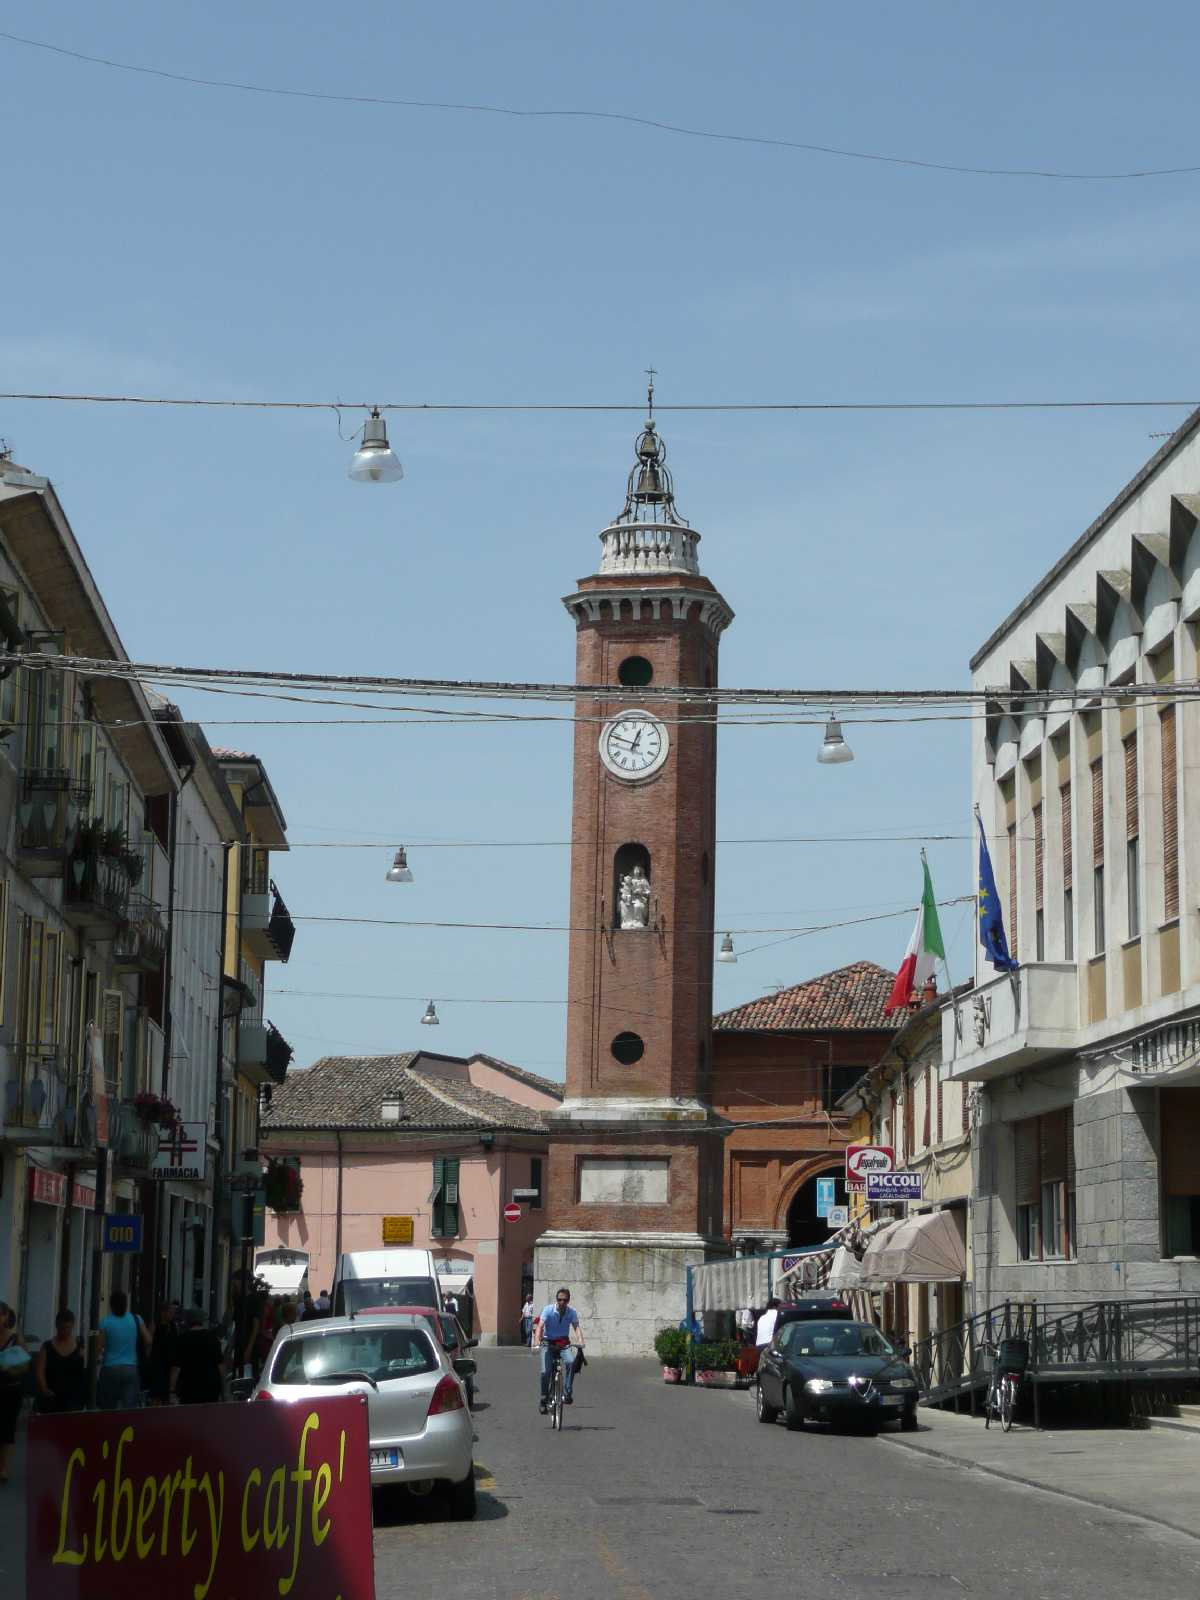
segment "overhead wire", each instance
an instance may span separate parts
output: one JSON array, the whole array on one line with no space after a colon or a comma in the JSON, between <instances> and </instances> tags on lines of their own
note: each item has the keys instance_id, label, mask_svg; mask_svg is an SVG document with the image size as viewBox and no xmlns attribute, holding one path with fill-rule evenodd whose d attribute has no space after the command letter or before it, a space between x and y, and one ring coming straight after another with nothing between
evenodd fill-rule
<instances>
[{"instance_id":1,"label":"overhead wire","mask_svg":"<svg viewBox=\"0 0 1200 1600\"><path fill-rule=\"evenodd\" d=\"M1193 174L1200 171L1200 165L1134 168L1110 171L1075 171L1046 167L984 166L933 160L782 137L698 127L630 112L577 107L539 108L460 100L434 100L289 87L284 85L219 78L131 62L87 52L4 30L0 38L11 44L56 55L86 65L163 80L192 87L253 95L372 107L473 114L512 119L592 121L623 124L677 136L957 175L1081 182L1122 181Z\"/></svg>"}]
</instances>

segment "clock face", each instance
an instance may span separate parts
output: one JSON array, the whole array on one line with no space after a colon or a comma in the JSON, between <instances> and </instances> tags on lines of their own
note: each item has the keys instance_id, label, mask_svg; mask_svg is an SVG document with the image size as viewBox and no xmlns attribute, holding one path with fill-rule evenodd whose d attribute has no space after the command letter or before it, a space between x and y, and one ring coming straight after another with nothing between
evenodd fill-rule
<instances>
[{"instance_id":1,"label":"clock face","mask_svg":"<svg viewBox=\"0 0 1200 1600\"><path fill-rule=\"evenodd\" d=\"M610 719L603 727L599 743L599 754L604 765L615 777L628 781L638 781L649 777L661 768L667 757L669 745L667 730L663 723L647 712L631 711Z\"/></svg>"}]
</instances>

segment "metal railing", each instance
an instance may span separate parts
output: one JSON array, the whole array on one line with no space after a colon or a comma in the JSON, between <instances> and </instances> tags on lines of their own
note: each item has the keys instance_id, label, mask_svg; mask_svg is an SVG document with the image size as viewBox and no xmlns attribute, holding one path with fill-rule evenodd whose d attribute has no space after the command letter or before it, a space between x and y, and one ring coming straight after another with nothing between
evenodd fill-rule
<instances>
[{"instance_id":1,"label":"metal railing","mask_svg":"<svg viewBox=\"0 0 1200 1600\"><path fill-rule=\"evenodd\" d=\"M62 852L68 846L79 817L90 802L91 785L75 783L67 771L59 769L25 769L22 774L21 792L17 807L17 848L24 852Z\"/></svg>"},{"instance_id":2,"label":"metal railing","mask_svg":"<svg viewBox=\"0 0 1200 1600\"><path fill-rule=\"evenodd\" d=\"M1122 1379L1179 1374L1200 1376L1200 1296L1169 1297L1077 1303L1007 1301L914 1343L911 1361L925 1398L946 1398L984 1384L988 1374L984 1347L1009 1337L1026 1339L1030 1349L1029 1377L1038 1383L1085 1377Z\"/></svg>"},{"instance_id":3,"label":"metal railing","mask_svg":"<svg viewBox=\"0 0 1200 1600\"><path fill-rule=\"evenodd\" d=\"M18 1043L10 1047L10 1074L3 1088L3 1112L5 1125L43 1134L48 1141L74 1142L77 1117L78 1077L70 1071L63 1048L56 1044Z\"/></svg>"}]
</instances>

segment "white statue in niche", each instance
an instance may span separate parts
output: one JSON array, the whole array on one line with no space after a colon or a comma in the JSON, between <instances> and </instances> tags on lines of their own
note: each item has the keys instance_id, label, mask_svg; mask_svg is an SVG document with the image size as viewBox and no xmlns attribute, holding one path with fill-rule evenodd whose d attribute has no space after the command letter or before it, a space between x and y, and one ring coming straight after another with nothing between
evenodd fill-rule
<instances>
[{"instance_id":1,"label":"white statue in niche","mask_svg":"<svg viewBox=\"0 0 1200 1600\"><path fill-rule=\"evenodd\" d=\"M622 875L620 882L620 926L622 930L647 928L649 920L650 882L641 865L637 864L630 873Z\"/></svg>"}]
</instances>

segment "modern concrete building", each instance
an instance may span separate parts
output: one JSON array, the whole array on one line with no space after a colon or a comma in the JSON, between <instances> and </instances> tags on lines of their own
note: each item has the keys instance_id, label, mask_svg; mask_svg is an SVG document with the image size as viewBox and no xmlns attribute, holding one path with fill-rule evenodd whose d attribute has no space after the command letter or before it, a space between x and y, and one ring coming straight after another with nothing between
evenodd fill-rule
<instances>
[{"instance_id":1,"label":"modern concrete building","mask_svg":"<svg viewBox=\"0 0 1200 1600\"><path fill-rule=\"evenodd\" d=\"M1077 1301L1200 1292L1200 702L1170 687L1196 681L1200 594L1200 410L1184 423L989 637L971 663L973 686L991 691L986 716L973 724L971 783L988 838L1017 973L997 976L977 951L976 989L943 1013L943 1070L949 1083L979 1085L974 1156L973 1284L975 1310L1012 1297Z\"/></svg>"},{"instance_id":2,"label":"modern concrete building","mask_svg":"<svg viewBox=\"0 0 1200 1600\"><path fill-rule=\"evenodd\" d=\"M298 1163L302 1187L298 1209L267 1213L265 1244L305 1253L313 1292L330 1287L339 1254L409 1244L433 1250L443 1286L454 1291L466 1321L469 1301L474 1329L484 1343L519 1343L519 1313L524 1294L532 1286L534 1243L545 1227L546 1115L561 1103L562 1087L488 1055L459 1058L417 1051L381 1057L324 1057L304 1071L291 1073L262 1117L262 1153L270 1160ZM517 1205L520 1217L505 1219L505 1206Z\"/></svg>"}]
</instances>

